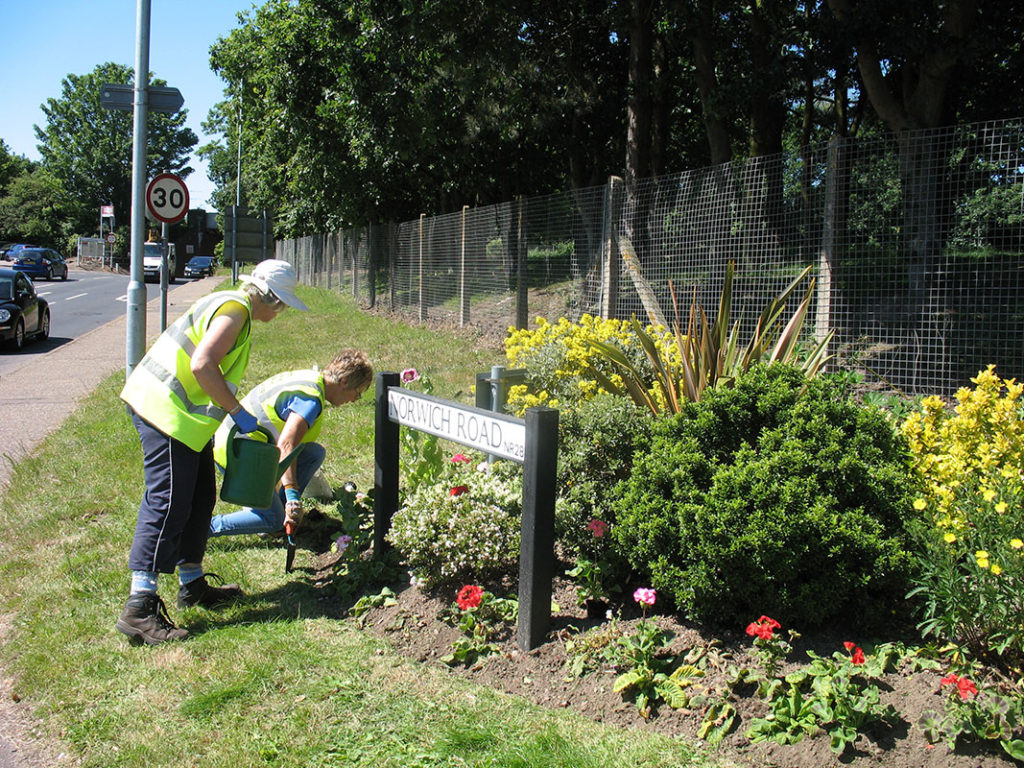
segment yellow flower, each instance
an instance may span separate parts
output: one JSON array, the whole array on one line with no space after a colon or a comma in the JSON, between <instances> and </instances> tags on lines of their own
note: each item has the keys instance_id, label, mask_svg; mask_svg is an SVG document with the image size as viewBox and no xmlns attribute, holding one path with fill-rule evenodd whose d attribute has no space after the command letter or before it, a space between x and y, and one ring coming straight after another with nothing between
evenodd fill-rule
<instances>
[{"instance_id":1,"label":"yellow flower","mask_svg":"<svg viewBox=\"0 0 1024 768\"><path fill-rule=\"evenodd\" d=\"M944 541L949 544L956 542L957 538L955 534L947 532L944 536Z\"/></svg>"},{"instance_id":2,"label":"yellow flower","mask_svg":"<svg viewBox=\"0 0 1024 768\"><path fill-rule=\"evenodd\" d=\"M1010 541L1011 548L1018 549L1024 548L1024 540L1019 538L1015 538Z\"/></svg>"},{"instance_id":3,"label":"yellow flower","mask_svg":"<svg viewBox=\"0 0 1024 768\"><path fill-rule=\"evenodd\" d=\"M999 575L1002 571L1001 567L997 564L992 564L990 569L993 575Z\"/></svg>"},{"instance_id":4,"label":"yellow flower","mask_svg":"<svg viewBox=\"0 0 1024 768\"><path fill-rule=\"evenodd\" d=\"M995 506L995 511L1001 514L1005 513L1008 507L1007 502L999 501Z\"/></svg>"},{"instance_id":5,"label":"yellow flower","mask_svg":"<svg viewBox=\"0 0 1024 768\"><path fill-rule=\"evenodd\" d=\"M989 560L983 558L977 560L977 564L980 568L984 569L988 569L989 565Z\"/></svg>"},{"instance_id":6,"label":"yellow flower","mask_svg":"<svg viewBox=\"0 0 1024 768\"><path fill-rule=\"evenodd\" d=\"M919 511L923 510L927 507L927 503L925 499L921 498L917 498L913 503L914 509Z\"/></svg>"},{"instance_id":7,"label":"yellow flower","mask_svg":"<svg viewBox=\"0 0 1024 768\"><path fill-rule=\"evenodd\" d=\"M986 489L983 493L983 497L986 502L991 502L995 499L997 495L995 491L991 489Z\"/></svg>"},{"instance_id":8,"label":"yellow flower","mask_svg":"<svg viewBox=\"0 0 1024 768\"><path fill-rule=\"evenodd\" d=\"M989 558L989 553L984 550L978 550L975 554L976 559L980 560Z\"/></svg>"}]
</instances>

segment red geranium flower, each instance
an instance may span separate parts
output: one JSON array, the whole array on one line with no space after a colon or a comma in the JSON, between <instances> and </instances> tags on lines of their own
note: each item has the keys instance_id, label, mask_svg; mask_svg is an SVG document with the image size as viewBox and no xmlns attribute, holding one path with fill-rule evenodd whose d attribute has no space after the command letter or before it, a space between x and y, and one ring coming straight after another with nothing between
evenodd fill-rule
<instances>
[{"instance_id":1,"label":"red geranium flower","mask_svg":"<svg viewBox=\"0 0 1024 768\"><path fill-rule=\"evenodd\" d=\"M961 698L966 700L972 695L977 695L978 691L974 683L965 677L961 677L957 684L958 692Z\"/></svg>"},{"instance_id":2,"label":"red geranium flower","mask_svg":"<svg viewBox=\"0 0 1024 768\"><path fill-rule=\"evenodd\" d=\"M478 607L482 599L483 591L480 586L470 585L465 585L459 591L456 598L456 602L460 609L465 610Z\"/></svg>"},{"instance_id":3,"label":"red geranium flower","mask_svg":"<svg viewBox=\"0 0 1024 768\"><path fill-rule=\"evenodd\" d=\"M595 518L588 523L586 527L592 534L596 538L602 538L608 530L608 526L607 522Z\"/></svg>"},{"instance_id":4,"label":"red geranium flower","mask_svg":"<svg viewBox=\"0 0 1024 768\"><path fill-rule=\"evenodd\" d=\"M852 653L851 662L854 665L863 665L865 662L865 655L860 647L856 647Z\"/></svg>"},{"instance_id":5,"label":"red geranium flower","mask_svg":"<svg viewBox=\"0 0 1024 768\"><path fill-rule=\"evenodd\" d=\"M453 463L468 463L472 461L469 457L461 453L459 453L452 456L451 461Z\"/></svg>"},{"instance_id":6,"label":"red geranium flower","mask_svg":"<svg viewBox=\"0 0 1024 768\"><path fill-rule=\"evenodd\" d=\"M746 629L746 633L751 636L764 640L768 640L772 638L774 629L782 627L777 621L763 614L756 622L752 622Z\"/></svg>"},{"instance_id":7,"label":"red geranium flower","mask_svg":"<svg viewBox=\"0 0 1024 768\"><path fill-rule=\"evenodd\" d=\"M978 692L975 684L968 677L961 677L952 673L941 679L941 686L951 685L955 685L960 698L966 700L972 695L977 695Z\"/></svg>"},{"instance_id":8,"label":"red geranium flower","mask_svg":"<svg viewBox=\"0 0 1024 768\"><path fill-rule=\"evenodd\" d=\"M451 488L449 493L451 497L455 497L460 495L469 491L468 486L462 485Z\"/></svg>"},{"instance_id":9,"label":"red geranium flower","mask_svg":"<svg viewBox=\"0 0 1024 768\"><path fill-rule=\"evenodd\" d=\"M853 642L849 641L844 641L843 645L844 647L847 651L851 651L855 648L855 644Z\"/></svg>"}]
</instances>

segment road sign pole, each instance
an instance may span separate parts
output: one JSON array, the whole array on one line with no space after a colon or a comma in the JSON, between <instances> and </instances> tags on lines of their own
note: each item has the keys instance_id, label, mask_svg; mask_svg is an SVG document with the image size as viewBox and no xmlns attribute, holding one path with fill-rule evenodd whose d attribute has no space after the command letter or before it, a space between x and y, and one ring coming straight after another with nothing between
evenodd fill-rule
<instances>
[{"instance_id":1,"label":"road sign pole","mask_svg":"<svg viewBox=\"0 0 1024 768\"><path fill-rule=\"evenodd\" d=\"M161 333L167 328L167 300L169 277L169 247L167 239L168 234L167 223L161 222L161 229L162 251L161 261L160 280L161 298L160 327Z\"/></svg>"},{"instance_id":2,"label":"road sign pole","mask_svg":"<svg viewBox=\"0 0 1024 768\"><path fill-rule=\"evenodd\" d=\"M146 329L145 300L146 295L143 270L143 254L145 226L146 154L148 99L150 0L137 0L136 52L134 94L132 192L131 221L130 278L127 292L126 311L126 376L130 374L141 360L145 351Z\"/></svg>"}]
</instances>

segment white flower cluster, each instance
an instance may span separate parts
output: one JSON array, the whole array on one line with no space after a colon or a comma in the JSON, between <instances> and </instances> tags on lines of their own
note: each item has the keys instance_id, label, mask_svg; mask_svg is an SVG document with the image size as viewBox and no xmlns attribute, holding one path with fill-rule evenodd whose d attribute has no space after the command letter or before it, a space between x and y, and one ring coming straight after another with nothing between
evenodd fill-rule
<instances>
[{"instance_id":1,"label":"white flower cluster","mask_svg":"<svg viewBox=\"0 0 1024 768\"><path fill-rule=\"evenodd\" d=\"M519 556L521 516L522 480L518 473L503 470L483 472L468 469L441 482L416 488L394 517L387 539L404 555L406 563L417 578L428 584L436 584L460 581L477 582L515 573Z\"/></svg>"}]
</instances>

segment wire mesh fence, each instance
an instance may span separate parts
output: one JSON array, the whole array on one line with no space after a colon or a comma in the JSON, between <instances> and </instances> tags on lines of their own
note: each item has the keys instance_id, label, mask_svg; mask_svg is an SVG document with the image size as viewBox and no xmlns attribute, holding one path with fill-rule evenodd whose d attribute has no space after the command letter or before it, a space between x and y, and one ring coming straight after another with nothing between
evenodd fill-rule
<instances>
[{"instance_id":1,"label":"wire mesh fence","mask_svg":"<svg viewBox=\"0 0 1024 768\"><path fill-rule=\"evenodd\" d=\"M794 153L751 159L628 184L617 178L603 186L520 200L387 226L378 226L278 242L277 255L295 264L303 282L350 293L367 304L385 306L418 322L475 327L488 336L502 337L510 327L529 327L537 318L578 320L583 314L686 323L692 301L716 313L727 263L735 265L732 321L739 323L741 339L751 332L764 306L808 267L812 270L789 304L794 307L813 276L815 283L805 331L808 342L832 329L833 366L860 371L870 382L911 393L951 393L990 363L1005 377L1024 376L1024 302L1021 253L1024 212L1024 120L1009 120L831 143Z\"/></svg>"}]
</instances>

